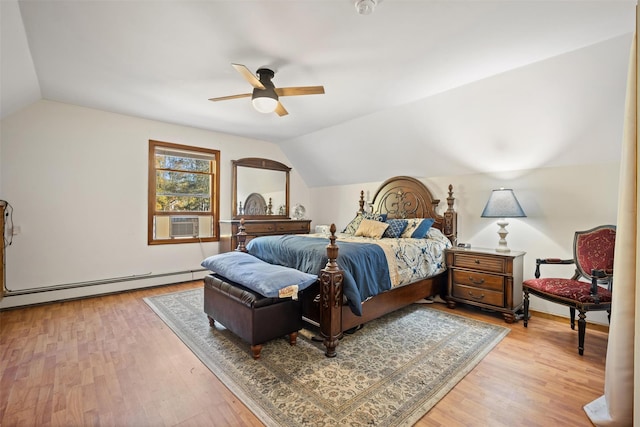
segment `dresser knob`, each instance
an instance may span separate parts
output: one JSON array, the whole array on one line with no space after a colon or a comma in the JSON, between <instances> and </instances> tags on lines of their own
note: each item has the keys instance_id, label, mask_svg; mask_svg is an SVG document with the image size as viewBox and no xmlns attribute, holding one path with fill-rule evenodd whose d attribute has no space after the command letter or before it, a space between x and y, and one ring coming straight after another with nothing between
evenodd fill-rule
<instances>
[{"instance_id":1,"label":"dresser knob","mask_svg":"<svg viewBox=\"0 0 640 427\"><path fill-rule=\"evenodd\" d=\"M480 260L476 259L475 262L476 264L480 264Z\"/></svg>"}]
</instances>

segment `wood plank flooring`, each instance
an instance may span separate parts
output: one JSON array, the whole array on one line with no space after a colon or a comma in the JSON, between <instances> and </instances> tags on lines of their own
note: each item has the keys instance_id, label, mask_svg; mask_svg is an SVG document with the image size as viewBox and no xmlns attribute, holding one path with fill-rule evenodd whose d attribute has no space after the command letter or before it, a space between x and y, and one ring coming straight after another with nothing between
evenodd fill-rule
<instances>
[{"instance_id":1,"label":"wood plank flooring","mask_svg":"<svg viewBox=\"0 0 640 427\"><path fill-rule=\"evenodd\" d=\"M262 426L261 422L202 364L144 302L142 297L203 286L201 281L92 298L37 306L0 312L0 426ZM567 323L541 317L532 318L527 329L519 322L507 326L500 315L459 306L453 311L440 304L432 304L438 309L510 327L512 331L489 355L429 412L415 425L420 426L547 426L551 425L592 426L581 407L603 394L607 333L587 328L584 357L577 354L577 331L572 331Z\"/></svg>"}]
</instances>

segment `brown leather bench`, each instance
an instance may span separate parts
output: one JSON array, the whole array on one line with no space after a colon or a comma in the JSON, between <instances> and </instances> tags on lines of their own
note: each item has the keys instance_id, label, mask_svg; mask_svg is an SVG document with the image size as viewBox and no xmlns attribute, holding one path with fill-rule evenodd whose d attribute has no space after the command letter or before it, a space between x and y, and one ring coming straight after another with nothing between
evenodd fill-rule
<instances>
[{"instance_id":1,"label":"brown leather bench","mask_svg":"<svg viewBox=\"0 0 640 427\"><path fill-rule=\"evenodd\" d=\"M290 298L275 298L265 297L243 286L218 275L212 274L205 277L204 284L204 311L208 316L211 327L217 321L245 341L251 345L251 351L254 359L260 358L263 343L283 336L288 335L290 344L295 346L298 331L302 328L301 306L298 300L294 300Z\"/></svg>"}]
</instances>

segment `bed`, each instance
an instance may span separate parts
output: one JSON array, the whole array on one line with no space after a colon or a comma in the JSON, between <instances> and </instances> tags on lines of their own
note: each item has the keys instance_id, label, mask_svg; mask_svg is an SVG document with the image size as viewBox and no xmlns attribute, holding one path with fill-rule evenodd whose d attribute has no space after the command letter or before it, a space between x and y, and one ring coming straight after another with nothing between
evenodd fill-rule
<instances>
[{"instance_id":1,"label":"bed","mask_svg":"<svg viewBox=\"0 0 640 427\"><path fill-rule=\"evenodd\" d=\"M340 263L346 262L347 252L351 256L353 237L338 233L332 224L330 237L314 235L306 236L269 236L253 239L245 247L242 229L238 235L238 250L246 251L266 261L316 273L320 270L318 283L302 292L301 299L304 320L319 327L321 336L326 349L325 354L329 357L335 356L338 343L344 332L393 311L424 298L443 294L446 287L446 268L443 264L437 271L423 271L423 276L413 277L407 284L407 277L403 277L399 282L375 291L370 289L363 296L354 298L352 281L362 280L362 273L373 273L373 281L384 281L377 267L360 268L355 272L341 268ZM400 219L433 219L432 227L447 241L448 247L455 245L457 233L457 215L455 210L452 185L448 186L447 209L440 215L437 210L440 202L423 183L411 177L399 176L385 181L375 193L370 205L365 201L364 192L360 192L359 207L355 220L359 217L371 218L384 217L385 222ZM298 244L302 248L292 255L293 263L278 256L282 248L291 253ZM316 263L300 265L300 260L309 259ZM382 241L401 241L414 239L378 239ZM325 268L310 267L320 261ZM442 246L440 256L444 259L444 250ZM280 245L281 249L273 248L272 244ZM318 255L318 244L322 252ZM388 259L389 250L384 251Z\"/></svg>"}]
</instances>

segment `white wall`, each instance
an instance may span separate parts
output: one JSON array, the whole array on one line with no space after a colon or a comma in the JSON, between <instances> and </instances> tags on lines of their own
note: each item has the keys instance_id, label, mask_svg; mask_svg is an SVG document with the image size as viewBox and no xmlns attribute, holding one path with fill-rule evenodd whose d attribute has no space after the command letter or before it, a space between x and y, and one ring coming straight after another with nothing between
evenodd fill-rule
<instances>
[{"instance_id":1,"label":"white wall","mask_svg":"<svg viewBox=\"0 0 640 427\"><path fill-rule=\"evenodd\" d=\"M0 198L8 201L13 207L13 222L21 231L6 250L6 287L13 291L108 279L137 277L142 279L119 281L113 284L85 287L80 289L4 297L0 307L5 307L187 280L202 276L200 262L204 257L217 253L218 243L166 245L147 246L147 219L148 143L150 139L221 150L220 202L221 219L231 218L231 160L246 157L266 157L292 166L277 145L268 142L253 140L48 101L40 101L3 120L1 126ZM308 202L308 189L294 168L291 174L291 201ZM148 279L143 277L184 271L195 271L191 273Z\"/></svg>"},{"instance_id":2,"label":"white wall","mask_svg":"<svg viewBox=\"0 0 640 427\"><path fill-rule=\"evenodd\" d=\"M479 217L492 190L502 187L513 189L527 217L510 220L507 239L510 249L527 251L524 264L524 279L533 278L535 269L535 259L549 257L572 258L573 235L576 230L584 230L602 224L615 224L617 211L619 163L604 163L591 165L545 168L502 173L498 176L478 174L421 179L440 201L440 213L446 209L447 186L452 183L455 199L455 208L458 213L458 241L470 243L474 246L493 248L497 246L498 238L496 220ZM334 222L340 230L351 220L357 210L360 191L369 192L372 197L381 182L314 188L310 189L314 224L329 224ZM568 309L531 296L531 309L568 317ZM559 274L563 277L570 277L573 273L572 266L548 266L542 272ZM586 315L589 322L608 324L605 312L596 312Z\"/></svg>"},{"instance_id":3,"label":"white wall","mask_svg":"<svg viewBox=\"0 0 640 427\"><path fill-rule=\"evenodd\" d=\"M141 280L124 280L111 284L71 290L5 297L0 308L200 278L200 260L217 252L217 243L148 246L146 242L147 218L147 152L149 139L221 149L221 218L231 218L231 160L246 157L264 157L291 164L275 144L47 101L41 101L1 121L0 198L8 200L14 208L14 224L22 229L7 249L7 288L16 291L89 281L136 276ZM510 220L508 241L511 248L526 251L524 278L533 277L536 257L570 257L574 231L616 221L619 163L593 165L556 167L509 172L494 176L483 173L422 179L441 201L442 210L446 207L447 185L453 184L458 214L459 240L483 247L494 247L498 239L495 221L479 217L492 188L512 187L528 217ZM308 189L293 166L291 177L291 205L304 204L313 226L335 222L339 229L344 227L357 211L360 190L374 194L379 182ZM532 309L567 316L566 309L532 297ZM592 312L587 320L606 324L606 314ZM145 275L156 275L191 270L195 272L145 280Z\"/></svg>"}]
</instances>

